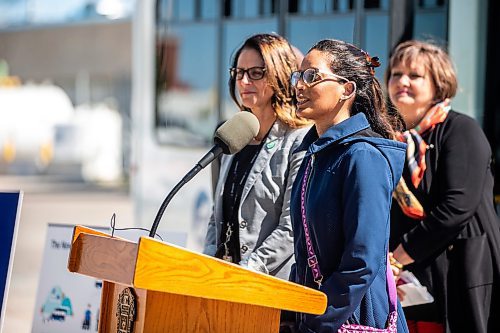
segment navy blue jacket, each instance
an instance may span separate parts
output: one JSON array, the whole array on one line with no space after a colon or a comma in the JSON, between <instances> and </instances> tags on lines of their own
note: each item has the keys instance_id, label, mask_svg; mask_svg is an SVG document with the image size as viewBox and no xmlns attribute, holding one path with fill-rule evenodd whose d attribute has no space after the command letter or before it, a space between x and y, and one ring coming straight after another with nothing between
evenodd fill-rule
<instances>
[{"instance_id":1,"label":"navy blue jacket","mask_svg":"<svg viewBox=\"0 0 500 333\"><path fill-rule=\"evenodd\" d=\"M384 138L372 131L364 114L360 113L330 128L319 138L314 127L306 135L300 149L308 149L292 190L291 212L294 235L296 263L291 275L291 281L313 288L318 288L307 265L307 254L300 208L300 190L306 165L313 160L306 192L306 213L312 241L324 279L320 290L328 296L327 312L320 316L301 314L297 315L300 332L336 332L346 321L385 329L389 311L389 299L386 280L386 268L389 238L391 198L394 189L402 173L405 156L405 144ZM407 332L404 315L398 302L398 332Z\"/></svg>"}]
</instances>

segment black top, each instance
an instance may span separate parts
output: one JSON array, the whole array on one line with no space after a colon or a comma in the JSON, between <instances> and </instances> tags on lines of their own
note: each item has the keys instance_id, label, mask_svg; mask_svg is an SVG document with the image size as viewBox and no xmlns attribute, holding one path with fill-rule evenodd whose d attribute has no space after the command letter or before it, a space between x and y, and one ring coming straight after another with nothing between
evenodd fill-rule
<instances>
[{"instance_id":1,"label":"black top","mask_svg":"<svg viewBox=\"0 0 500 333\"><path fill-rule=\"evenodd\" d=\"M235 155L232 161L224 186L222 208L223 206L223 223L221 233L221 245L217 250L215 256L222 259L225 254L225 248L224 244L227 240L227 244L232 263L239 263L241 259L240 254L238 212L238 208L240 204L242 192L251 169L263 144L258 145L248 145ZM228 241L227 237L228 226L231 228L231 233Z\"/></svg>"},{"instance_id":2,"label":"black top","mask_svg":"<svg viewBox=\"0 0 500 333\"><path fill-rule=\"evenodd\" d=\"M468 116L451 111L445 121L437 125L432 131L425 133L422 137L429 147L426 153L427 168L419 187L414 189L406 164L403 174L407 185L423 206L426 216L423 220L415 220L404 215L397 202L393 200L391 216L391 236L390 249L394 250L399 243L416 262L405 267L414 274L433 296L435 301L429 304L405 307L406 319L440 322L445 324L446 332L494 332L486 329L487 321L495 302L489 302L492 285L498 286L498 281L493 272L498 272L499 248L500 240L499 225L493 202L493 178L491 166L491 151L488 141L478 124ZM484 318L477 314L483 310ZM474 303L481 300L480 304Z\"/></svg>"}]
</instances>

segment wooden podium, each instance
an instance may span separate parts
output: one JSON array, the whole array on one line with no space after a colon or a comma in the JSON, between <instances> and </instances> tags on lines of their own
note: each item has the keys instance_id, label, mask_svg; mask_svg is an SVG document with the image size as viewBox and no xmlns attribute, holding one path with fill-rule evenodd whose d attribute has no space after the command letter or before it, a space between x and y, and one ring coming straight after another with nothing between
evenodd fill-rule
<instances>
[{"instance_id":1,"label":"wooden podium","mask_svg":"<svg viewBox=\"0 0 500 333\"><path fill-rule=\"evenodd\" d=\"M161 332L184 333L198 332L209 333L277 333L279 329L280 310L287 310L315 314L323 314L326 307L326 295L318 291L267 275L252 271L227 262L146 237L141 237L137 243L115 237L78 225L74 230L72 245L67 268L71 271L103 280L99 325L99 333L150 333Z\"/></svg>"}]
</instances>

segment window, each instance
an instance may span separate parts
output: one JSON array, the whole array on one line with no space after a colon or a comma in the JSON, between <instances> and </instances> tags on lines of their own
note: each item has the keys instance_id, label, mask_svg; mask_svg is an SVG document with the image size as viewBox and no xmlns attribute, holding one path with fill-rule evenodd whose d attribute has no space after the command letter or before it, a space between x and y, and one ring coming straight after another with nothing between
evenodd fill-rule
<instances>
[{"instance_id":1,"label":"window","mask_svg":"<svg viewBox=\"0 0 500 333\"><path fill-rule=\"evenodd\" d=\"M446 5L445 0L419 0L418 3L418 7L423 8L430 8L443 7Z\"/></svg>"},{"instance_id":2,"label":"window","mask_svg":"<svg viewBox=\"0 0 500 333\"><path fill-rule=\"evenodd\" d=\"M260 16L270 16L276 13L276 1L274 0L259 0L259 10Z\"/></svg>"},{"instance_id":3,"label":"window","mask_svg":"<svg viewBox=\"0 0 500 333\"><path fill-rule=\"evenodd\" d=\"M156 109L155 120L156 136L160 143L169 144L177 144L187 143L191 146L204 146L210 144L217 121L216 103L217 99L217 90L216 59L218 52L215 46L217 42L217 26L215 21L192 21L188 23L182 20L172 22L166 21L160 22L157 26L156 95ZM177 7L180 13L192 13L194 18L194 7L183 1L178 1L183 3L186 7ZM201 51L204 56L199 56Z\"/></svg>"},{"instance_id":4,"label":"window","mask_svg":"<svg viewBox=\"0 0 500 333\"><path fill-rule=\"evenodd\" d=\"M316 41L327 38L333 38L355 43L372 55L381 58L382 67L375 70L377 77L381 80L388 61L390 10L391 0L160 0L162 24L158 26L157 103L156 127L162 142L180 142L179 137L201 144L209 144L216 125L222 118L227 118L238 109L231 99L227 86L230 62L235 51L248 36L262 32L275 32L283 34L296 47L305 54ZM447 0L419 0L415 5L415 38L431 36L439 40L447 40ZM280 9L288 7L288 13L281 13Z\"/></svg>"},{"instance_id":5,"label":"window","mask_svg":"<svg viewBox=\"0 0 500 333\"><path fill-rule=\"evenodd\" d=\"M228 118L237 111L237 107L230 96L227 83L229 80L229 66L230 68L232 58L236 50L247 37L256 33L267 32L276 32L278 29L278 23L276 18L264 18L257 21L253 20L248 22L232 20L228 21L224 24L224 32L225 38L223 41L223 46L221 51L222 63L222 81L220 85L221 89L222 111L223 118Z\"/></svg>"},{"instance_id":6,"label":"window","mask_svg":"<svg viewBox=\"0 0 500 333\"><path fill-rule=\"evenodd\" d=\"M231 17L232 1L230 0L224 0L224 17Z\"/></svg>"},{"instance_id":7,"label":"window","mask_svg":"<svg viewBox=\"0 0 500 333\"><path fill-rule=\"evenodd\" d=\"M381 1L379 0L365 0L364 3L364 8L367 9L377 9L381 7Z\"/></svg>"},{"instance_id":8,"label":"window","mask_svg":"<svg viewBox=\"0 0 500 333\"><path fill-rule=\"evenodd\" d=\"M292 0L288 1L288 12L291 13L297 13L299 8L298 4L299 0Z\"/></svg>"},{"instance_id":9,"label":"window","mask_svg":"<svg viewBox=\"0 0 500 333\"><path fill-rule=\"evenodd\" d=\"M448 22L447 15L448 17L447 8L449 6L437 6L438 1L432 0L419 1L425 4L425 8L419 8L415 11L414 28L414 36L416 39L427 40L431 40L435 42L443 43L447 40Z\"/></svg>"},{"instance_id":10,"label":"window","mask_svg":"<svg viewBox=\"0 0 500 333\"><path fill-rule=\"evenodd\" d=\"M174 8L175 16L178 20L192 20L194 19L195 11L194 0L185 0L183 1L176 1L174 2L175 4Z\"/></svg>"},{"instance_id":11,"label":"window","mask_svg":"<svg viewBox=\"0 0 500 333\"><path fill-rule=\"evenodd\" d=\"M218 19L220 11L220 1L216 0L197 0L198 4L199 8L200 6L201 19Z\"/></svg>"}]
</instances>

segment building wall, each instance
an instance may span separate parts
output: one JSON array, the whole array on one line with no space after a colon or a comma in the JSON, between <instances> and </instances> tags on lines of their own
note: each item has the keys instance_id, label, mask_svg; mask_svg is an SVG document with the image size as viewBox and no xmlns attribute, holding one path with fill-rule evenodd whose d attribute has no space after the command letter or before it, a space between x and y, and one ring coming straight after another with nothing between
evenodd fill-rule
<instances>
[{"instance_id":1,"label":"building wall","mask_svg":"<svg viewBox=\"0 0 500 333\"><path fill-rule=\"evenodd\" d=\"M70 25L47 26L36 28L0 31L0 59L5 59L8 63L10 75L18 76L22 82L32 81L38 83L49 81L63 88L70 97L75 105L86 104L92 104L104 102L111 103L124 115L128 115L130 111L132 45L131 20L123 20L118 22Z\"/></svg>"},{"instance_id":2,"label":"building wall","mask_svg":"<svg viewBox=\"0 0 500 333\"><path fill-rule=\"evenodd\" d=\"M120 112L122 121L122 150L124 171L128 171L131 91L132 43L132 20L127 20L102 23L92 23L36 27L31 27L24 29L0 30L0 59L4 59L8 64L10 75L19 77L22 83L30 82L41 83L48 81L64 89L75 106L84 105L97 105L103 103Z\"/></svg>"},{"instance_id":3,"label":"building wall","mask_svg":"<svg viewBox=\"0 0 500 333\"><path fill-rule=\"evenodd\" d=\"M130 76L131 68L131 21L121 21L117 23L111 23L49 26L35 29L0 31L0 57L8 61L11 75L16 75L25 80L43 80L49 78L60 78L74 77L78 72L85 71L91 76Z\"/></svg>"},{"instance_id":4,"label":"building wall","mask_svg":"<svg viewBox=\"0 0 500 333\"><path fill-rule=\"evenodd\" d=\"M483 124L484 108L484 100L486 57L486 48L487 4L486 0L469 1L467 0L455 0L450 3L449 34L449 53L456 67L459 86L456 97L453 100L453 107L457 110L476 118L479 123Z\"/></svg>"}]
</instances>

